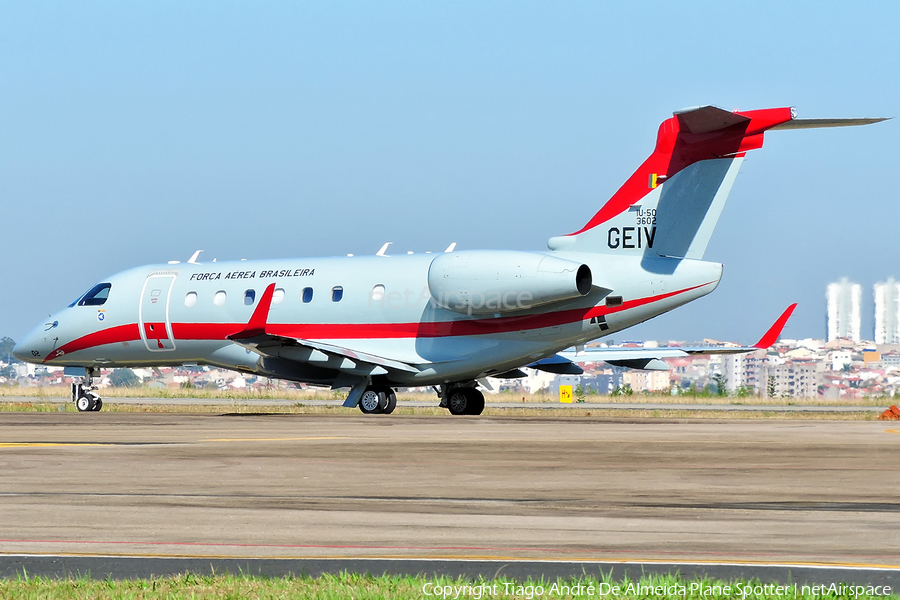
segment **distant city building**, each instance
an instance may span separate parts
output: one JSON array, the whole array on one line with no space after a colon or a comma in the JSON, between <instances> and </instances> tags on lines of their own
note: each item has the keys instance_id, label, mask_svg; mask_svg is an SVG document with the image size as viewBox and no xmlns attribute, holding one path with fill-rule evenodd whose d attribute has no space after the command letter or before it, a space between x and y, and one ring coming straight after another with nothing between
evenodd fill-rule
<instances>
[{"instance_id":1,"label":"distant city building","mask_svg":"<svg viewBox=\"0 0 900 600\"><path fill-rule=\"evenodd\" d=\"M827 309L827 340L831 341L840 338L850 339L856 342L860 342L860 320L861 288L859 284L849 282L845 277L838 282L829 284L826 291Z\"/></svg>"},{"instance_id":2,"label":"distant city building","mask_svg":"<svg viewBox=\"0 0 900 600\"><path fill-rule=\"evenodd\" d=\"M824 362L811 362L776 365L763 365L759 370L759 392L762 397L780 397L813 398L818 396L819 374L824 371Z\"/></svg>"},{"instance_id":3,"label":"distant city building","mask_svg":"<svg viewBox=\"0 0 900 600\"><path fill-rule=\"evenodd\" d=\"M759 351L743 354L725 355L723 358L724 372L726 379L728 393L736 393L740 388L756 391L759 387L757 380L760 368L766 361L766 350Z\"/></svg>"},{"instance_id":4,"label":"distant city building","mask_svg":"<svg viewBox=\"0 0 900 600\"><path fill-rule=\"evenodd\" d=\"M896 368L900 367L900 352L893 351L882 355L882 363L884 367L891 368Z\"/></svg>"},{"instance_id":5,"label":"distant city building","mask_svg":"<svg viewBox=\"0 0 900 600\"><path fill-rule=\"evenodd\" d=\"M623 375L623 384L630 387L635 392L656 392L668 390L670 385L670 378L669 371L653 371L627 370Z\"/></svg>"},{"instance_id":6,"label":"distant city building","mask_svg":"<svg viewBox=\"0 0 900 600\"><path fill-rule=\"evenodd\" d=\"M836 371L841 371L846 367L850 367L852 364L852 352L849 350L836 350L830 353L829 358L831 365L831 370Z\"/></svg>"},{"instance_id":7,"label":"distant city building","mask_svg":"<svg viewBox=\"0 0 900 600\"><path fill-rule=\"evenodd\" d=\"M558 396L560 385L571 385L574 389L582 385L582 390L586 393L595 393L599 395L608 395L623 385L623 375L618 369L611 373L592 375L557 375L549 385L549 391L552 396ZM667 377L669 372L664 372Z\"/></svg>"},{"instance_id":8,"label":"distant city building","mask_svg":"<svg viewBox=\"0 0 900 600\"><path fill-rule=\"evenodd\" d=\"M900 344L900 284L891 277L885 282L876 283L874 287L875 313L875 321L874 338L876 344Z\"/></svg>"}]
</instances>

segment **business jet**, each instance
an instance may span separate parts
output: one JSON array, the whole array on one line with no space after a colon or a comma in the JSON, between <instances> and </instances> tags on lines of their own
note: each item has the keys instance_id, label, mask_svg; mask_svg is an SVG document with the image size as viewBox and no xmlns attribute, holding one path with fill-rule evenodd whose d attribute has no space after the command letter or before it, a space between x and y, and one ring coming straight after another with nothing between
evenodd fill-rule
<instances>
[{"instance_id":1,"label":"business jet","mask_svg":"<svg viewBox=\"0 0 900 600\"><path fill-rule=\"evenodd\" d=\"M197 252L187 261L136 267L104 279L28 334L13 350L22 361L63 367L76 378L71 395L79 411L99 411L103 403L93 383L101 368L209 365L255 375L350 391L343 405L369 414L393 412L397 387L432 386L442 406L455 415L482 414L486 377L521 377L523 366L555 373L581 373L579 353L564 352L658 316L712 292L721 279L723 265L702 258L746 153L762 146L766 131L870 124L884 119L797 119L792 107L733 112L705 105L676 112L659 126L655 150L580 230L549 239L548 251L454 250L435 254L389 255L387 244L376 255L202 263ZM666 368L663 358L699 353L746 352L773 344L793 309L791 305L756 345L736 348L603 348L581 355L623 367L650 369Z\"/></svg>"}]
</instances>

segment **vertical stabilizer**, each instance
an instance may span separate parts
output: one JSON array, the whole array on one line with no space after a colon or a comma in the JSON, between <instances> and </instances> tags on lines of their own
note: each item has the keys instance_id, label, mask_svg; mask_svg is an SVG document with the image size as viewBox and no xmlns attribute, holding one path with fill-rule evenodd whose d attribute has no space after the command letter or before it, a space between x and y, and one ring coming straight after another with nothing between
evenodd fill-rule
<instances>
[{"instance_id":1,"label":"vertical stabilizer","mask_svg":"<svg viewBox=\"0 0 900 600\"><path fill-rule=\"evenodd\" d=\"M796 119L793 108L778 108L739 112L730 112L711 106L680 110L660 125L655 150L622 186L578 232L549 239L548 245L551 250L559 250L701 259L705 251L746 152L762 147L765 131L865 125L887 120L883 118L852 118Z\"/></svg>"},{"instance_id":2,"label":"vertical stabilizer","mask_svg":"<svg viewBox=\"0 0 900 600\"><path fill-rule=\"evenodd\" d=\"M677 112L660 125L655 151L582 229L572 234L552 238L549 243L550 249L701 259L704 253L747 151L762 147L764 131L791 121L795 117L792 108L781 108L742 112L728 112L710 105Z\"/></svg>"}]
</instances>

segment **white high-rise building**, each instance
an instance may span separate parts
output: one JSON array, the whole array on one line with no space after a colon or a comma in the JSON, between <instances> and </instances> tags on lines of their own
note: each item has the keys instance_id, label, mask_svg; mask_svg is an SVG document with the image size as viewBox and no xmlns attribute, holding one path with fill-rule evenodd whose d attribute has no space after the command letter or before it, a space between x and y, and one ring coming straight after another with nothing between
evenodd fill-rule
<instances>
[{"instance_id":1,"label":"white high-rise building","mask_svg":"<svg viewBox=\"0 0 900 600\"><path fill-rule=\"evenodd\" d=\"M827 309L827 340L831 341L840 338L844 338L860 342L860 320L861 288L859 284L849 282L845 277L838 282L829 284L826 291Z\"/></svg>"},{"instance_id":2,"label":"white high-rise building","mask_svg":"<svg viewBox=\"0 0 900 600\"><path fill-rule=\"evenodd\" d=\"M874 287L875 311L875 323L874 338L876 344L900 344L900 284L891 277L885 282L876 283Z\"/></svg>"}]
</instances>

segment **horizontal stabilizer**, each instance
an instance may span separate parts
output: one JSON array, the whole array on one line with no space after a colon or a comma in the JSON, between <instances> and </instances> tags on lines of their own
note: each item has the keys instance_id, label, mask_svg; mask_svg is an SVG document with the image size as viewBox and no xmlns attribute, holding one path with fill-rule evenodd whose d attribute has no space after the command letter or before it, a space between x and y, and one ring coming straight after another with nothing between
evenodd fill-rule
<instances>
[{"instance_id":1,"label":"horizontal stabilizer","mask_svg":"<svg viewBox=\"0 0 900 600\"><path fill-rule=\"evenodd\" d=\"M857 126L877 123L891 119L889 118L826 118L824 119L794 119L772 127L771 130L787 130L800 129L821 128L838 127Z\"/></svg>"},{"instance_id":2,"label":"horizontal stabilizer","mask_svg":"<svg viewBox=\"0 0 900 600\"><path fill-rule=\"evenodd\" d=\"M727 111L714 106L706 106L676 111L674 114L685 129L693 134L708 133L751 121L749 117L733 112Z\"/></svg>"}]
</instances>

